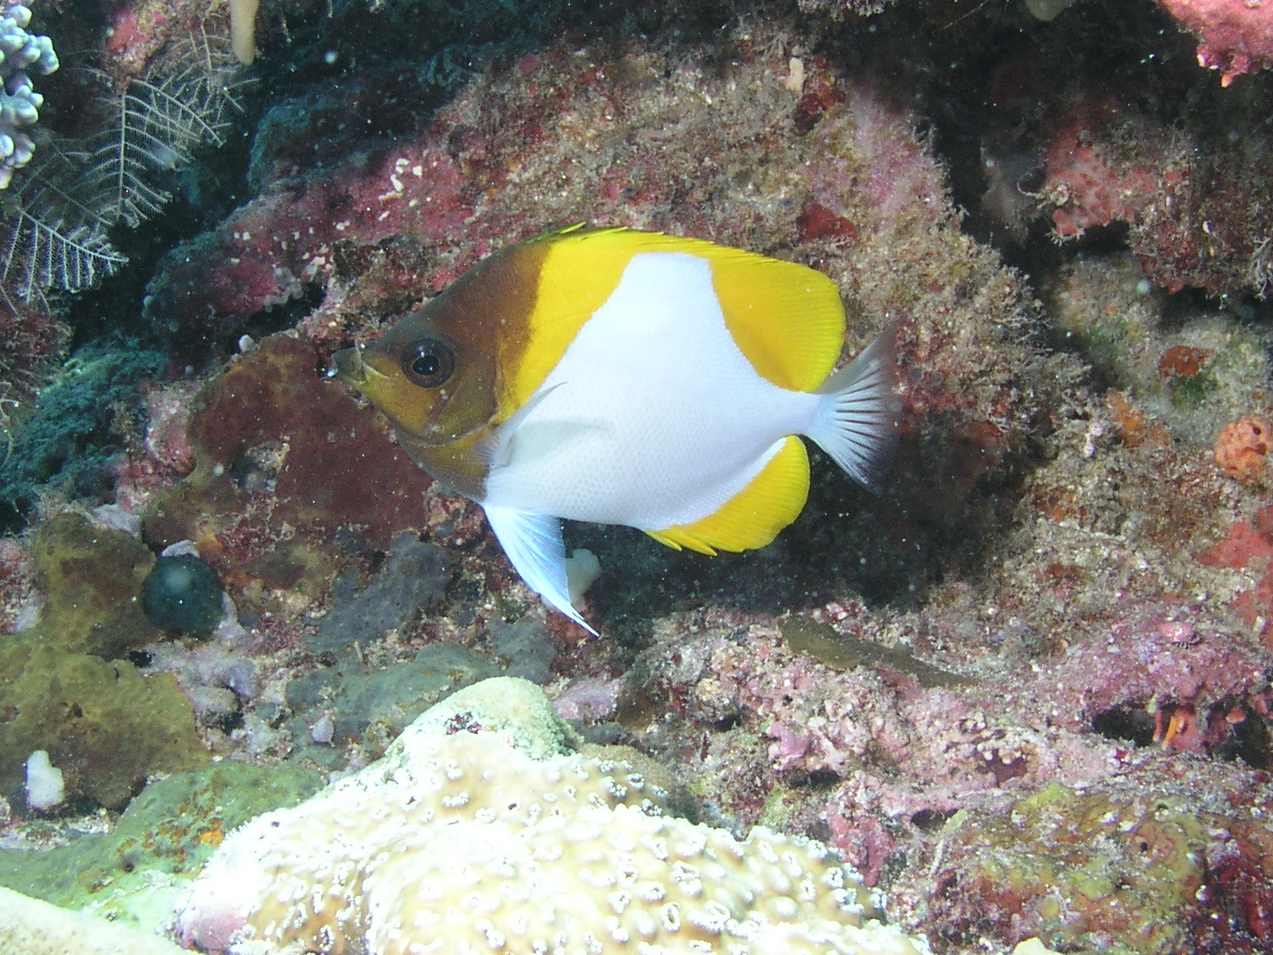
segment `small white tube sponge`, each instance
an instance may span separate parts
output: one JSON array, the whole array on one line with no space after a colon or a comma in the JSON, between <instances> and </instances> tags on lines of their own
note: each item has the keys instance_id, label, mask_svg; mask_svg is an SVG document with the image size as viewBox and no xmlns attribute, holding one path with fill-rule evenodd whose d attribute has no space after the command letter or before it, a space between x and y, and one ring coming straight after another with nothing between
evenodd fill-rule
<instances>
[{"instance_id":1,"label":"small white tube sponge","mask_svg":"<svg viewBox=\"0 0 1273 955\"><path fill-rule=\"evenodd\" d=\"M184 943L208 951L266 955L288 951L390 955L430 952L464 955L509 951L561 955L614 952L826 955L923 955L927 946L871 919L876 902L851 870L819 843L757 827L741 842L725 831L664 815L666 797L625 763L561 750L570 733L553 715L542 692L526 681L503 678L477 684L444 701L410 726L383 759L294 808L267 813L229 837L198 880L177 925Z\"/></svg>"},{"instance_id":2,"label":"small white tube sponge","mask_svg":"<svg viewBox=\"0 0 1273 955\"><path fill-rule=\"evenodd\" d=\"M0 189L7 188L15 170L27 164L34 154L35 142L25 130L35 125L39 118L39 109L43 104L43 96L35 91L29 73L48 74L58 70L59 62L49 37L30 34L26 30L31 18L31 10L20 4L8 4L0 17L0 123Z\"/></svg>"},{"instance_id":3,"label":"small white tube sponge","mask_svg":"<svg viewBox=\"0 0 1273 955\"><path fill-rule=\"evenodd\" d=\"M231 36L233 53L241 64L248 65L254 61L256 52L255 43L256 19L260 0L229 0L231 19Z\"/></svg>"},{"instance_id":4,"label":"small white tube sponge","mask_svg":"<svg viewBox=\"0 0 1273 955\"><path fill-rule=\"evenodd\" d=\"M38 750L31 753L27 759L25 787L28 807L38 811L45 811L61 804L65 798L65 790L63 772L52 765L48 752L44 750Z\"/></svg>"}]
</instances>

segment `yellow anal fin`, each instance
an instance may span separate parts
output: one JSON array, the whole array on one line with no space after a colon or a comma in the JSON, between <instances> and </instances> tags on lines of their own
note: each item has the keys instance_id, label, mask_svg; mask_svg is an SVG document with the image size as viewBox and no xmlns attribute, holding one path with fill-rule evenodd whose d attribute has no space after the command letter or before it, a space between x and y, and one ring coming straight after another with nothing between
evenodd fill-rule
<instances>
[{"instance_id":1,"label":"yellow anal fin","mask_svg":"<svg viewBox=\"0 0 1273 955\"><path fill-rule=\"evenodd\" d=\"M649 536L673 549L687 548L712 557L720 550L740 551L765 547L800 514L806 502L809 486L809 464L806 450L801 438L790 436L782 440L780 448L746 487L715 512L692 523L646 532Z\"/></svg>"}]
</instances>

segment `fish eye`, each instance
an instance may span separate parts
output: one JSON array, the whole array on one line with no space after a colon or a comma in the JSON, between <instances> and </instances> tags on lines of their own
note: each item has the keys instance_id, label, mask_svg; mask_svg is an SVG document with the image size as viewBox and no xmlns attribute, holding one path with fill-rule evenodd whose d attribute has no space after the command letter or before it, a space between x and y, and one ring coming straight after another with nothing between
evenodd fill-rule
<instances>
[{"instance_id":1,"label":"fish eye","mask_svg":"<svg viewBox=\"0 0 1273 955\"><path fill-rule=\"evenodd\" d=\"M454 371L455 359L453 350L444 342L434 338L425 338L415 342L406 349L402 364L404 374L414 383L422 387L431 388L438 387L448 380Z\"/></svg>"}]
</instances>

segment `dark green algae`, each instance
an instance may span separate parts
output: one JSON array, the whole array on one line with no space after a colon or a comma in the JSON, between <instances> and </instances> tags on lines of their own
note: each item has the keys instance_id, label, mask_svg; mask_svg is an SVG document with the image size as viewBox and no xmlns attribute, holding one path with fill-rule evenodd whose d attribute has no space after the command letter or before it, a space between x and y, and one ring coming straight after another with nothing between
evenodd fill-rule
<instances>
[{"instance_id":1,"label":"dark green algae","mask_svg":"<svg viewBox=\"0 0 1273 955\"><path fill-rule=\"evenodd\" d=\"M223 615L223 591L215 571L192 553L158 558L142 585L141 604L147 619L166 631L206 637L214 630Z\"/></svg>"},{"instance_id":2,"label":"dark green algae","mask_svg":"<svg viewBox=\"0 0 1273 955\"><path fill-rule=\"evenodd\" d=\"M40 526L33 541L32 556L38 583L47 598L37 626L13 639L28 640L66 652L83 652L105 659L124 657L130 650L161 638L160 630L147 620L136 598L155 563L155 556L139 540L122 531L96 525L81 515L71 512L57 515Z\"/></svg>"},{"instance_id":3,"label":"dark green algae","mask_svg":"<svg viewBox=\"0 0 1273 955\"><path fill-rule=\"evenodd\" d=\"M161 352L142 348L137 341L112 337L81 348L41 390L35 404L15 414L5 442L0 445L0 530L20 529L44 489L57 488L70 497L98 502L109 499L113 485L112 465L122 451L118 421L121 413L137 403L140 383L161 374L169 359Z\"/></svg>"}]
</instances>

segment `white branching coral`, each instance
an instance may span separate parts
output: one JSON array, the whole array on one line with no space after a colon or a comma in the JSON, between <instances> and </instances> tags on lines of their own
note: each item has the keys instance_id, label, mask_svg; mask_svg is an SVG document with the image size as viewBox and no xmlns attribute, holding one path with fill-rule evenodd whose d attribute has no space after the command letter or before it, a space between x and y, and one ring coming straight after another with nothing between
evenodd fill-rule
<instances>
[{"instance_id":1,"label":"white branching coral","mask_svg":"<svg viewBox=\"0 0 1273 955\"><path fill-rule=\"evenodd\" d=\"M35 152L35 143L26 130L38 122L43 96L35 91L29 73L48 74L58 69L59 62L49 37L27 33L32 11L20 4L6 5L0 18L0 81L4 82L0 95L0 189L8 188L15 170L27 164Z\"/></svg>"},{"instance_id":2,"label":"white branching coral","mask_svg":"<svg viewBox=\"0 0 1273 955\"><path fill-rule=\"evenodd\" d=\"M410 726L381 761L335 783L303 805L262 815L228 838L199 879L177 923L184 943L209 951L259 955L293 951L381 955L500 953L672 955L676 953L883 955L921 955L926 946L872 920L876 903L851 870L820 844L757 827L743 842L726 832L665 814L667 796L624 762L575 753L541 691L523 680L499 679L476 684L435 707Z\"/></svg>"}]
</instances>

